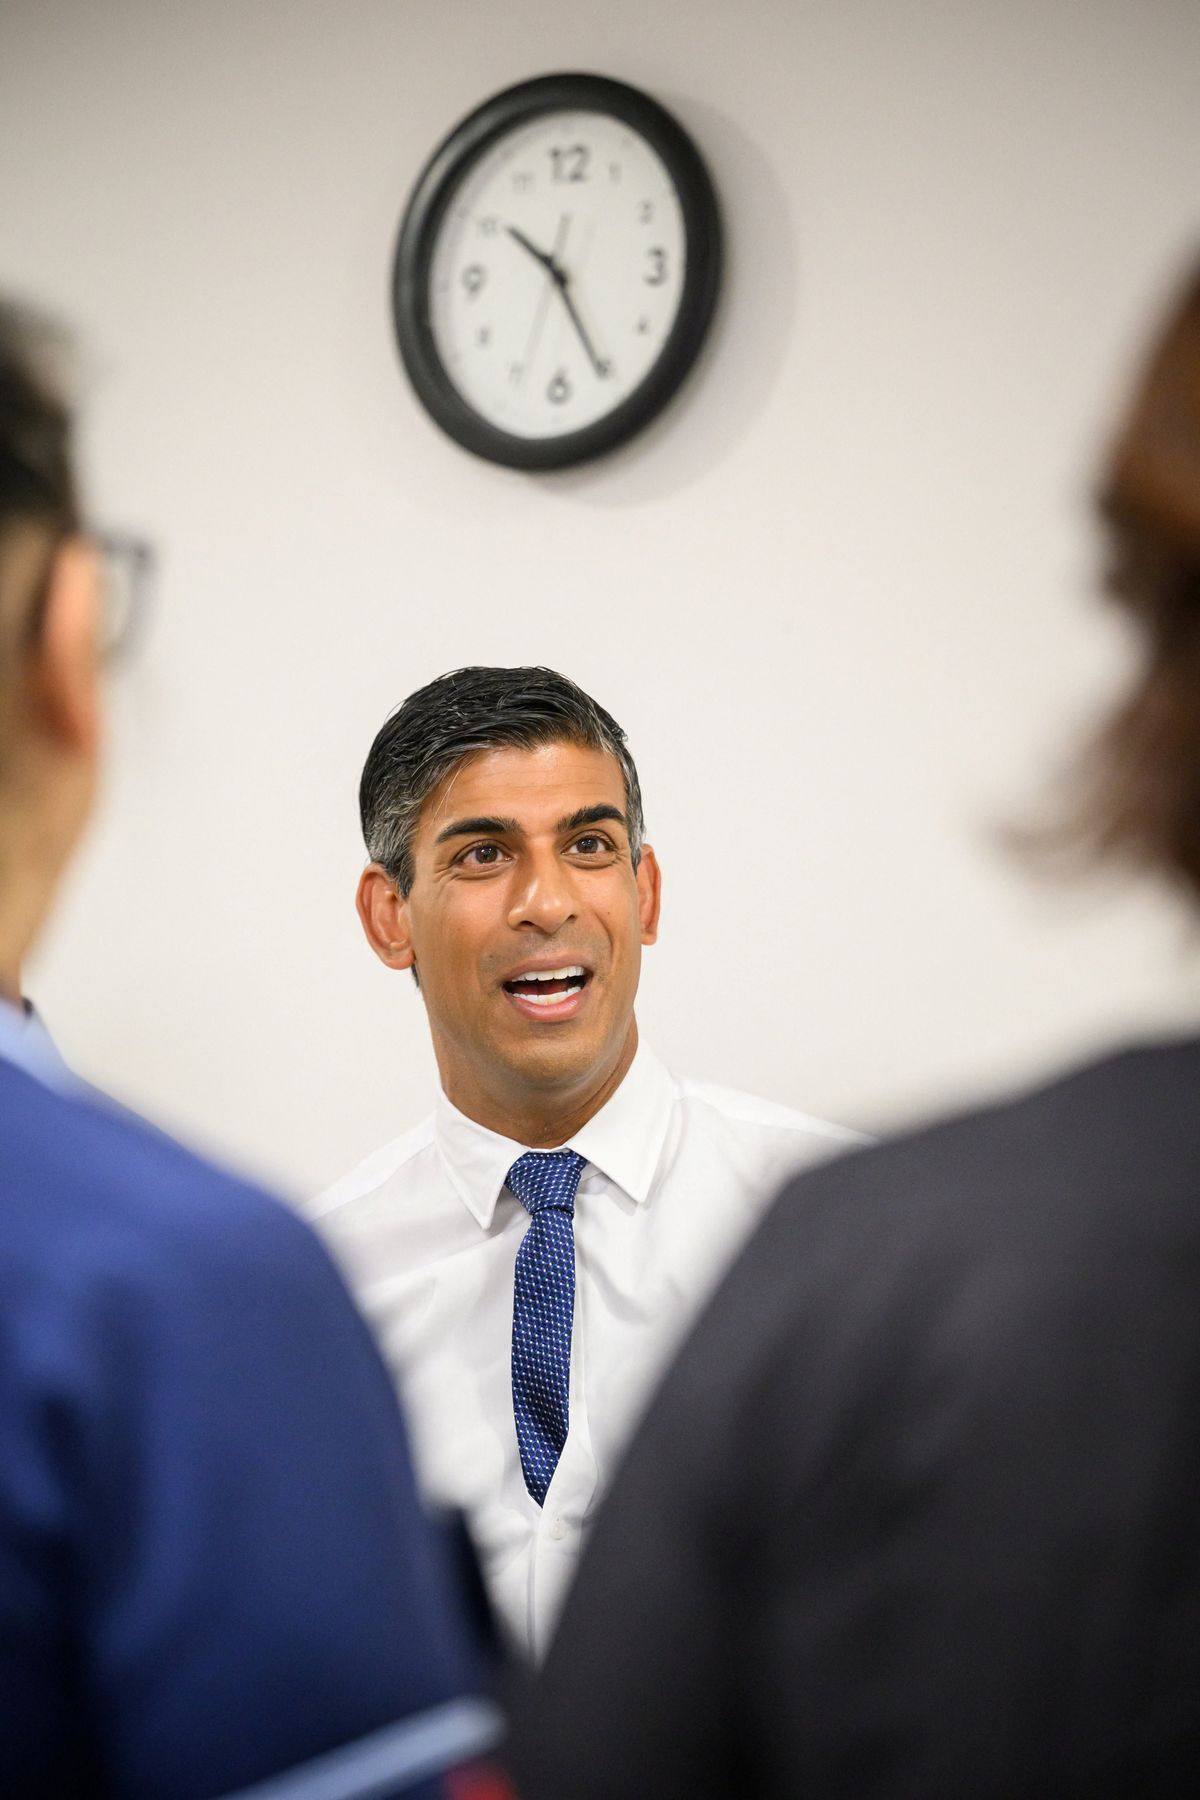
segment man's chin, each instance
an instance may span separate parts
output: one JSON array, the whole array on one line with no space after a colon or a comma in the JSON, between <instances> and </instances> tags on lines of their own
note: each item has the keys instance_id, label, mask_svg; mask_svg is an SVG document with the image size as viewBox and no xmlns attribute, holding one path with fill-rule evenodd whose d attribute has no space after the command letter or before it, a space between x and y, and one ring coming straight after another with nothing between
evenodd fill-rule
<instances>
[{"instance_id":1,"label":"man's chin","mask_svg":"<svg viewBox=\"0 0 1200 1800\"><path fill-rule=\"evenodd\" d=\"M567 1041L565 1035L556 1041L531 1044L522 1047L519 1052L504 1059L513 1077L542 1091L572 1086L586 1078L602 1058L597 1056L594 1046L577 1041L573 1043Z\"/></svg>"},{"instance_id":2,"label":"man's chin","mask_svg":"<svg viewBox=\"0 0 1200 1800\"><path fill-rule=\"evenodd\" d=\"M506 1070L510 1082L541 1092L569 1089L588 1082L594 1076L604 1077L620 1049L608 1034L600 1034L594 1029L583 1029L583 1021L573 1021L559 1026L504 1034L492 1044L496 1067Z\"/></svg>"}]
</instances>

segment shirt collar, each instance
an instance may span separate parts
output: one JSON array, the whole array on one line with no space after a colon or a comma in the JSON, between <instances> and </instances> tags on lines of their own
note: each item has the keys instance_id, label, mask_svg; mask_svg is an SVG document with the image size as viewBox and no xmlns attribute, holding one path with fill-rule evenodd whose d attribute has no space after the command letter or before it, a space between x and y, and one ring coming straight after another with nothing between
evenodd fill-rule
<instances>
[{"instance_id":1,"label":"shirt collar","mask_svg":"<svg viewBox=\"0 0 1200 1800\"><path fill-rule=\"evenodd\" d=\"M0 1057L21 1069L45 1086L60 1092L69 1091L76 1085L35 1008L27 1000L19 1007L0 999Z\"/></svg>"},{"instance_id":2,"label":"shirt collar","mask_svg":"<svg viewBox=\"0 0 1200 1800\"><path fill-rule=\"evenodd\" d=\"M638 1205L647 1202L669 1124L674 1092L669 1072L646 1046L640 1044L622 1082L603 1107L563 1147L577 1151ZM439 1091L434 1118L434 1143L455 1192L483 1230L489 1229L509 1168L528 1147L470 1120Z\"/></svg>"}]
</instances>

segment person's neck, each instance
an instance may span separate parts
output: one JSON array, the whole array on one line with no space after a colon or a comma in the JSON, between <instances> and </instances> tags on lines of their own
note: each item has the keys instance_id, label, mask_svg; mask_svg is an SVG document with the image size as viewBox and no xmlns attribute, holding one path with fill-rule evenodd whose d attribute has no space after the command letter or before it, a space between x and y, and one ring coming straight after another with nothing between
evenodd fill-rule
<instances>
[{"instance_id":1,"label":"person's neck","mask_svg":"<svg viewBox=\"0 0 1200 1800\"><path fill-rule=\"evenodd\" d=\"M636 1053L638 1041L636 1021L631 1019L628 1035L615 1062L607 1069L589 1071L586 1077L566 1091L493 1091L450 1077L442 1070L442 1085L448 1099L460 1112L485 1128L532 1149L553 1149L564 1144L605 1106L626 1076Z\"/></svg>"},{"instance_id":2,"label":"person's neck","mask_svg":"<svg viewBox=\"0 0 1200 1800\"><path fill-rule=\"evenodd\" d=\"M0 853L0 997L14 1006L21 1006L23 997L21 971L47 911L52 883L11 851L7 838Z\"/></svg>"},{"instance_id":3,"label":"person's neck","mask_svg":"<svg viewBox=\"0 0 1200 1800\"><path fill-rule=\"evenodd\" d=\"M60 811L46 806L17 805L9 782L0 796L0 994L14 1006L22 1005L22 969L47 917L63 868L63 847L69 836Z\"/></svg>"},{"instance_id":4,"label":"person's neck","mask_svg":"<svg viewBox=\"0 0 1200 1800\"><path fill-rule=\"evenodd\" d=\"M90 812L95 779L91 752L65 751L45 742L31 726L8 758L0 788L0 990L17 1005L21 1003L21 970L47 919L69 859L77 845Z\"/></svg>"}]
</instances>

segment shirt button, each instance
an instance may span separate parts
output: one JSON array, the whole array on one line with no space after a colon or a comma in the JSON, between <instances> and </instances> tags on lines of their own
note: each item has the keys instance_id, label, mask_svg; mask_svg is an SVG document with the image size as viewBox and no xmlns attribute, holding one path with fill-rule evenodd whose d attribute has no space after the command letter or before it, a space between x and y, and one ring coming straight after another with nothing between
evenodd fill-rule
<instances>
[{"instance_id":1,"label":"shirt button","mask_svg":"<svg viewBox=\"0 0 1200 1800\"><path fill-rule=\"evenodd\" d=\"M568 1530L566 1523L561 1517L556 1517L553 1522L550 1529L550 1535L556 1541L560 1541L566 1537Z\"/></svg>"}]
</instances>

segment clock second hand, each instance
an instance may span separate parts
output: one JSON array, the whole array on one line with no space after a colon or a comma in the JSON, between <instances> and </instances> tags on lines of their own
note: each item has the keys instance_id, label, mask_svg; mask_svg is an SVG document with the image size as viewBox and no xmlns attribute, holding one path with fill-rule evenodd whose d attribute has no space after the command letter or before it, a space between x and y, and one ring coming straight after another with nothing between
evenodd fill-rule
<instances>
[{"instance_id":1,"label":"clock second hand","mask_svg":"<svg viewBox=\"0 0 1200 1800\"><path fill-rule=\"evenodd\" d=\"M545 266L566 307L568 315L597 376L602 379L608 375L610 367L608 362L597 355L571 294L569 276L560 259L563 253L569 216L564 216L552 250L548 255L536 247L523 232L511 225L507 227L509 233L528 253ZM531 350L544 320L544 306L539 310L531 340ZM522 371L528 367L528 354ZM543 302L548 301L548 294L543 296Z\"/></svg>"},{"instance_id":2,"label":"clock second hand","mask_svg":"<svg viewBox=\"0 0 1200 1800\"><path fill-rule=\"evenodd\" d=\"M563 252L570 223L570 215L563 215L559 223L552 250L549 255L537 249L523 233L513 226L507 226L508 234L530 254L545 266L549 278L540 297L522 363L518 384L522 386L538 344L556 281L559 258Z\"/></svg>"}]
</instances>

